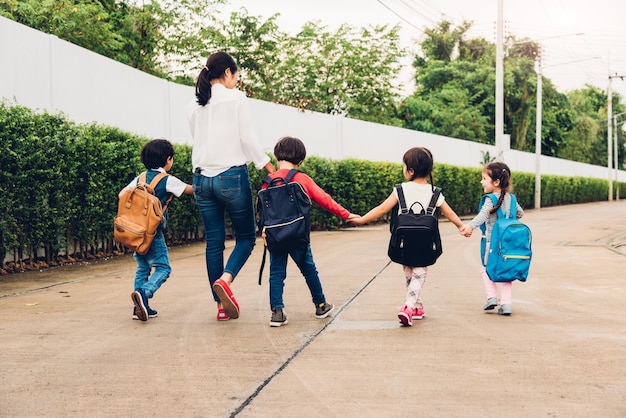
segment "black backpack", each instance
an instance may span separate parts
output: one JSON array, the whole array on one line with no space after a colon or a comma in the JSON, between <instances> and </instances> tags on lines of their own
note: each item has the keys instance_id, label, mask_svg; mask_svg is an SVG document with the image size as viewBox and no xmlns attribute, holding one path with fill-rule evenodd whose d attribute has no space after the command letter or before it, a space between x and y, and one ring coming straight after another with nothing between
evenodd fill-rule
<instances>
[{"instance_id":1,"label":"black backpack","mask_svg":"<svg viewBox=\"0 0 626 418\"><path fill-rule=\"evenodd\" d=\"M291 169L285 178L267 176L261 181L268 186L258 192L257 209L259 216L258 229L264 241L264 252L259 277L259 284L261 284L261 277L265 261L267 250L285 251L292 248L303 247L310 243L310 214L311 202L309 197L302 186L296 182L292 182L292 178L299 170Z\"/></svg>"},{"instance_id":2,"label":"black backpack","mask_svg":"<svg viewBox=\"0 0 626 418\"><path fill-rule=\"evenodd\" d=\"M442 252L441 240L436 212L436 203L442 190L437 187L433 187L433 195L426 211L419 202L415 202L409 209L407 206L401 184L396 184L396 188L398 196L400 209L399 214L397 207L393 209L390 228L392 232L388 250L388 255L392 261L404 265L414 267L424 267L434 264ZM413 207L417 203L421 209L419 213L414 213Z\"/></svg>"}]
</instances>

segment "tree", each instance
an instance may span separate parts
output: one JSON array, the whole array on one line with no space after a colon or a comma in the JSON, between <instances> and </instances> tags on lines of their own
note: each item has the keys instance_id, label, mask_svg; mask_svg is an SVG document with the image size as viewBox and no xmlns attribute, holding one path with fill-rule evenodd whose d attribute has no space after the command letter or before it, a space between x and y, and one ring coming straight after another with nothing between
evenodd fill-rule
<instances>
[{"instance_id":1,"label":"tree","mask_svg":"<svg viewBox=\"0 0 626 418\"><path fill-rule=\"evenodd\" d=\"M456 28L444 20L434 29L425 31L427 37L422 43L422 55L416 57L414 61L417 88L413 96L406 99L401 107L400 117L405 127L463 139L494 144L495 106L495 45L483 39L465 39L465 33L472 25L466 21ZM533 67L539 53L539 44L524 39L520 41L511 36L505 62L505 104L504 115L505 131L511 134L511 148L526 151L534 150L535 130L531 129L536 120L537 77ZM566 96L558 93L550 81L544 77L542 136L542 153L555 156L563 146L573 125L574 116Z\"/></svg>"},{"instance_id":2,"label":"tree","mask_svg":"<svg viewBox=\"0 0 626 418\"><path fill-rule=\"evenodd\" d=\"M196 53L204 44L203 37L214 25L219 5L224 4L226 0L176 0L126 1L104 0L99 1L87 0L5 0L0 3L0 15L41 31L55 35L62 39L157 76L176 76L181 64L187 63L191 60L197 61Z\"/></svg>"},{"instance_id":3,"label":"tree","mask_svg":"<svg viewBox=\"0 0 626 418\"><path fill-rule=\"evenodd\" d=\"M245 90L250 96L308 110L341 115L364 120L395 125L400 125L394 117L399 96L399 86L394 85L395 76L400 70L400 59L404 51L399 46L399 27L377 26L361 28L343 25L334 32L329 31L318 22L307 22L296 36L290 36L280 31L274 22L276 15L265 21L257 17L248 16L245 11L232 15L229 24L221 29L219 39L235 57L242 69L242 82Z\"/></svg>"},{"instance_id":4,"label":"tree","mask_svg":"<svg viewBox=\"0 0 626 418\"><path fill-rule=\"evenodd\" d=\"M604 91L595 86L587 85L583 88L569 92L568 97L574 112L574 126L565 146L558 156L592 164L607 166L607 146L607 97ZM617 131L618 139L618 164L623 167L624 145L624 133L621 129ZM626 111L619 95L613 95L613 115Z\"/></svg>"},{"instance_id":5,"label":"tree","mask_svg":"<svg viewBox=\"0 0 626 418\"><path fill-rule=\"evenodd\" d=\"M337 114L369 121L396 125L400 124L394 117L399 96L398 87L394 85L395 76L400 70L399 61L403 52L399 45L399 27L377 26L358 29L348 25L342 25L334 34L318 23L310 22L305 24L300 33L294 37L287 39L284 50L286 55L279 68L280 74L289 74L289 77L280 77L277 84L280 102L293 105L304 103L303 108L331 114Z\"/></svg>"},{"instance_id":6,"label":"tree","mask_svg":"<svg viewBox=\"0 0 626 418\"><path fill-rule=\"evenodd\" d=\"M115 32L109 13L103 6L101 2L87 1L41 0L14 0L0 3L0 14L21 23L47 33L56 35L60 38L106 56L113 57L122 49L124 41L121 35Z\"/></svg>"},{"instance_id":7,"label":"tree","mask_svg":"<svg viewBox=\"0 0 626 418\"><path fill-rule=\"evenodd\" d=\"M463 36L471 26L471 22L464 22L455 30L448 21L443 21L434 29L425 31L427 38L421 43L423 56L417 56L414 61L416 72L416 90L412 96L406 99L400 108L399 116L405 127L463 139L487 143L492 143L494 136L492 127L495 120L493 102L495 79L493 66L487 65L494 60L496 50L483 40L466 41Z\"/></svg>"}]
</instances>

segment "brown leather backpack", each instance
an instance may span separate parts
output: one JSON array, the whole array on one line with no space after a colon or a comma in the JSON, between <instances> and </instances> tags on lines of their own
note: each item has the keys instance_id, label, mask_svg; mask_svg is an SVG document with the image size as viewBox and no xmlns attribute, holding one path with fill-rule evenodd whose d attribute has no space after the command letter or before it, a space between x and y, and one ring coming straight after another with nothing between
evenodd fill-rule
<instances>
[{"instance_id":1,"label":"brown leather backpack","mask_svg":"<svg viewBox=\"0 0 626 418\"><path fill-rule=\"evenodd\" d=\"M125 189L119 200L117 215L114 219L114 240L124 245L130 250L142 255L147 253L159 227L164 218L165 211L172 196L169 197L164 207L154 191L159 182L169 174L161 172L154 177L150 184L146 183L147 172L143 172L140 176L137 184L130 188Z\"/></svg>"}]
</instances>

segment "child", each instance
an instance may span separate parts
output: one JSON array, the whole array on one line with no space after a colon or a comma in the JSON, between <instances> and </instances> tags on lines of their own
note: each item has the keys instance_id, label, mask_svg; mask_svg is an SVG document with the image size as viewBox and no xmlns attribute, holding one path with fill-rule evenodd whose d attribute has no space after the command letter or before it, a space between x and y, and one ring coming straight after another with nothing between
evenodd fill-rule
<instances>
[{"instance_id":1,"label":"child","mask_svg":"<svg viewBox=\"0 0 626 418\"><path fill-rule=\"evenodd\" d=\"M433 181L432 177L433 163L432 153L427 149L422 147L415 147L407 150L403 157L403 172L406 182L402 183L402 189L405 196L407 207L411 207L415 202L419 202L426 209L433 195ZM422 319L425 315L420 293L425 281L428 267L403 266L404 271L407 291L405 301L398 314L398 318L403 326L412 326L412 319ZM353 224L361 225L379 218L391 210L400 203L395 188L386 200L363 216L363 217L351 220ZM444 216L461 230L463 223L446 201L442 193L436 203L436 205Z\"/></svg>"},{"instance_id":2,"label":"child","mask_svg":"<svg viewBox=\"0 0 626 418\"><path fill-rule=\"evenodd\" d=\"M165 213L163 222L158 229L155 237L147 253L143 255L134 252L134 257L137 263L134 287L131 297L135 305L132 318L144 321L157 316L157 312L149 306L148 301L167 279L171 272L167 248L164 235L167 213ZM170 142L164 139L155 139L146 143L141 150L141 160L147 170L146 180L148 184L159 172L167 172L173 166L174 147ZM178 197L183 194L193 194L192 186L185 183L173 176L169 175L159 182L155 189L155 194L164 206L171 192ZM139 177L135 177L125 188L130 188L137 184ZM150 274L154 267L154 273ZM118 195L122 196L123 191Z\"/></svg>"},{"instance_id":3,"label":"child","mask_svg":"<svg viewBox=\"0 0 626 418\"><path fill-rule=\"evenodd\" d=\"M462 233L466 236L471 236L472 231L483 224L486 224L486 234L487 240L484 264L486 264L488 255L491 233L493 226L497 219L497 211L501 206L504 213L510 212L511 198L509 194L513 188L510 181L511 173L507 165L501 162L494 162L485 166L482 172L481 184L485 193L495 193L498 197L498 204L494 207L491 199L486 199L479 213L468 224L464 225ZM491 281L486 272L486 267L482 266L482 277L486 292L487 301L483 308L484 311L492 310L498 305L497 296L497 286L495 282ZM497 314L504 315L511 315L512 311L511 305L512 301L512 282L500 282L500 307ZM516 214L517 219L522 217L524 213L522 207L517 203Z\"/></svg>"},{"instance_id":4,"label":"child","mask_svg":"<svg viewBox=\"0 0 626 418\"><path fill-rule=\"evenodd\" d=\"M316 266L313 258L310 243L305 246L293 248L285 251L270 250L270 273L269 282L271 317L270 326L279 327L288 323L287 317L284 311L283 292L288 256L292 258L302 273L312 296L312 300L316 308L315 316L320 319L325 318L333 311L334 306L326 301ZM272 178L280 177L285 178L289 170L298 168L306 156L306 148L301 140L291 137L282 137L275 146L274 153L277 160L278 170L268 176ZM351 213L336 202L322 189L318 186L312 178L301 172L294 174L293 181L299 183L313 202L343 219L351 219L359 216ZM263 189L268 186L264 182Z\"/></svg>"}]
</instances>

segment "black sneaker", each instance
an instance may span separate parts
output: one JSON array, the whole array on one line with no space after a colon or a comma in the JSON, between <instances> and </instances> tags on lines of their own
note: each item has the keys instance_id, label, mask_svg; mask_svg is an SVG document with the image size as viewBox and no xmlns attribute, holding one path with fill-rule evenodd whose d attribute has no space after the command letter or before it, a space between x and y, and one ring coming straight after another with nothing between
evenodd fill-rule
<instances>
[{"instance_id":1,"label":"black sneaker","mask_svg":"<svg viewBox=\"0 0 626 418\"><path fill-rule=\"evenodd\" d=\"M276 309L272 309L272 314L270 322L270 326L275 327L279 327L288 323L288 320L282 308L274 308Z\"/></svg>"},{"instance_id":2,"label":"black sneaker","mask_svg":"<svg viewBox=\"0 0 626 418\"><path fill-rule=\"evenodd\" d=\"M158 312L157 311L150 308L150 306L147 306L148 318L154 318L158 316ZM137 312L137 308L136 305L133 309L133 313L132 318L134 320L139 320L139 317Z\"/></svg>"},{"instance_id":3,"label":"black sneaker","mask_svg":"<svg viewBox=\"0 0 626 418\"><path fill-rule=\"evenodd\" d=\"M316 307L316 315L315 313L316 318L322 319L327 317L333 311L334 307L334 305L326 302L325 302L318 304Z\"/></svg>"},{"instance_id":4,"label":"black sneaker","mask_svg":"<svg viewBox=\"0 0 626 418\"><path fill-rule=\"evenodd\" d=\"M134 314L136 314L139 320L143 321L147 321L148 317L148 313L147 309L148 303L148 299L143 289L139 289L138 291L133 291L131 294L131 298L135 306Z\"/></svg>"}]
</instances>

